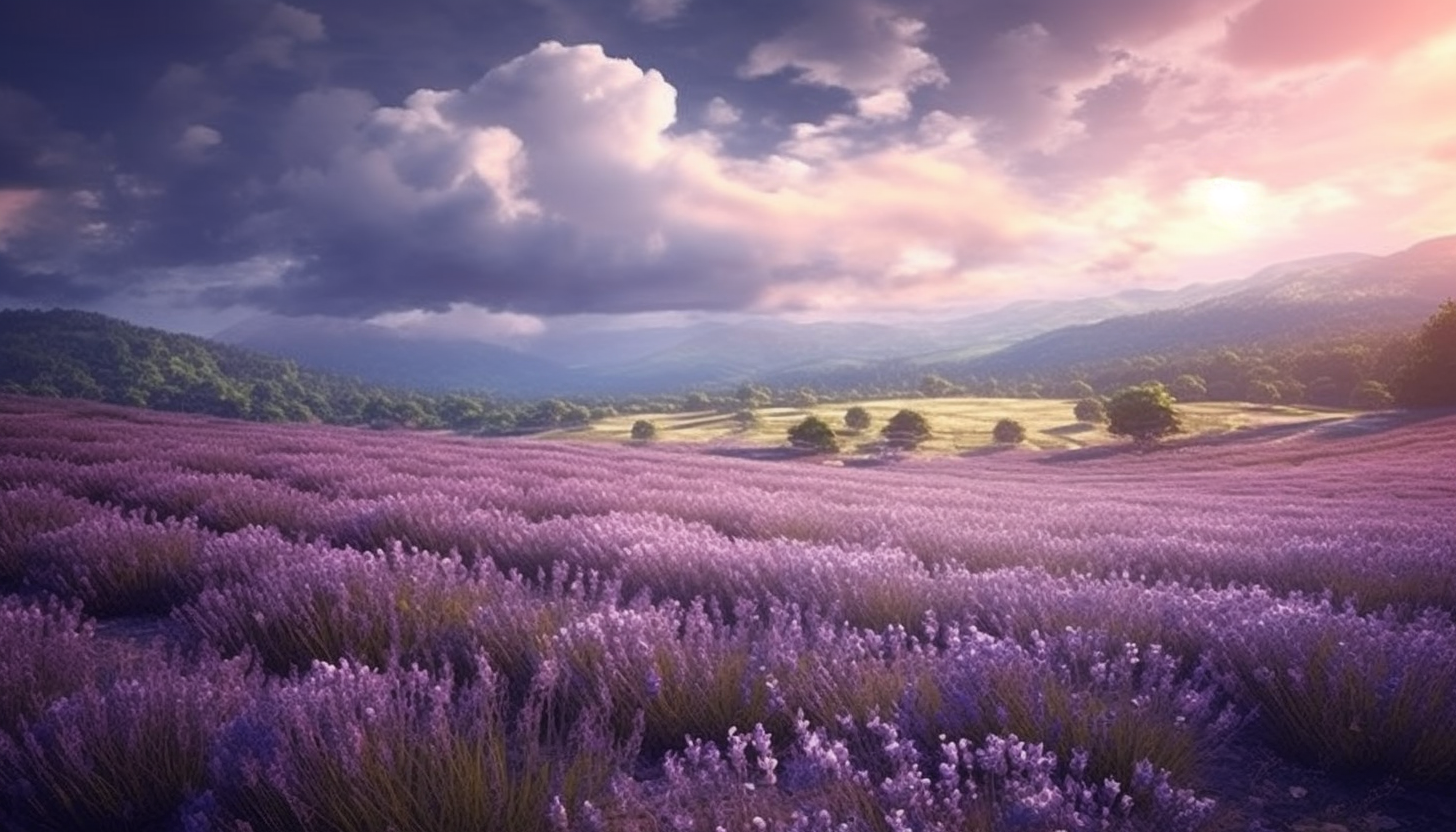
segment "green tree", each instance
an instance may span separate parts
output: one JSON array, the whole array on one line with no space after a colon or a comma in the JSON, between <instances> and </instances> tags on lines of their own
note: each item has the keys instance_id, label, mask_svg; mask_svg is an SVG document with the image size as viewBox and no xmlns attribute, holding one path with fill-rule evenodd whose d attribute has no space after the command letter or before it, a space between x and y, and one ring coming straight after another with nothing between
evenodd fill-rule
<instances>
[{"instance_id":1,"label":"green tree","mask_svg":"<svg viewBox=\"0 0 1456 832\"><path fill-rule=\"evenodd\" d=\"M631 439L639 441L649 441L655 439L657 435L657 427L653 422L645 419L639 419L634 422L631 429Z\"/></svg>"},{"instance_id":2,"label":"green tree","mask_svg":"<svg viewBox=\"0 0 1456 832\"><path fill-rule=\"evenodd\" d=\"M1112 396L1107 405L1108 430L1112 435L1129 437L1139 443L1151 443L1162 437L1181 431L1181 423L1174 406L1174 399L1165 387L1159 383L1154 382L1123 389Z\"/></svg>"},{"instance_id":3,"label":"green tree","mask_svg":"<svg viewBox=\"0 0 1456 832\"><path fill-rule=\"evenodd\" d=\"M893 416L880 432L890 446L902 449L913 449L931 436L931 428L926 418L916 410L902 409Z\"/></svg>"},{"instance_id":4,"label":"green tree","mask_svg":"<svg viewBox=\"0 0 1456 832\"><path fill-rule=\"evenodd\" d=\"M1088 382L1082 379L1076 379L1069 383L1066 390L1068 394L1068 398L1081 399L1095 397L1095 390Z\"/></svg>"},{"instance_id":5,"label":"green tree","mask_svg":"<svg viewBox=\"0 0 1456 832\"><path fill-rule=\"evenodd\" d=\"M683 410L690 412L702 411L712 409L713 405L712 399L705 393L698 391L694 391L687 394L683 402Z\"/></svg>"},{"instance_id":6,"label":"green tree","mask_svg":"<svg viewBox=\"0 0 1456 832\"><path fill-rule=\"evenodd\" d=\"M847 427L858 432L868 429L872 422L872 418L868 410L861 406L852 406L846 412L844 416L844 421Z\"/></svg>"},{"instance_id":7,"label":"green tree","mask_svg":"<svg viewBox=\"0 0 1456 832\"><path fill-rule=\"evenodd\" d=\"M996 443L1009 445L1018 444L1024 441L1026 437L1026 431L1023 425L1014 419L1004 418L998 421L991 432Z\"/></svg>"},{"instance_id":8,"label":"green tree","mask_svg":"<svg viewBox=\"0 0 1456 832\"><path fill-rule=\"evenodd\" d=\"M837 438L832 428L820 418L811 415L788 430L788 438L793 447L818 453L837 453L839 449Z\"/></svg>"},{"instance_id":9,"label":"green tree","mask_svg":"<svg viewBox=\"0 0 1456 832\"><path fill-rule=\"evenodd\" d=\"M1447 300L1424 325L1413 341L1408 358L1396 376L1394 394L1397 403L1405 407L1433 407L1456 405L1456 300Z\"/></svg>"},{"instance_id":10,"label":"green tree","mask_svg":"<svg viewBox=\"0 0 1456 832\"><path fill-rule=\"evenodd\" d=\"M1085 423L1102 423L1107 421L1107 408L1101 399L1088 397L1079 400L1074 407L1073 414L1077 421Z\"/></svg>"}]
</instances>

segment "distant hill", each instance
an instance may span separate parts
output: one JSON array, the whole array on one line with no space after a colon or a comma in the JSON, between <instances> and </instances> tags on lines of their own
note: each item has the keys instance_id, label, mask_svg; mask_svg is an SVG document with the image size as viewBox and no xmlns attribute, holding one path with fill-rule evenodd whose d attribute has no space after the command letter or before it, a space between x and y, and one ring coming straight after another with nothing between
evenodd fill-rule
<instances>
[{"instance_id":1,"label":"distant hill","mask_svg":"<svg viewBox=\"0 0 1456 832\"><path fill-rule=\"evenodd\" d=\"M558 363L501 346L473 340L424 338L405 335L383 326L328 318L291 318L259 316L216 334L217 341L285 358L314 369L360 378L381 385L433 391L497 392L509 396L547 396L589 388L574 371Z\"/></svg>"},{"instance_id":2,"label":"distant hill","mask_svg":"<svg viewBox=\"0 0 1456 832\"><path fill-rule=\"evenodd\" d=\"M86 399L158 409L264 421L320 421L349 424L371 421L407 421L423 414L422 405L409 394L300 368L295 362L190 336L137 326L101 314L69 310L0 310L0 392Z\"/></svg>"},{"instance_id":3,"label":"distant hill","mask_svg":"<svg viewBox=\"0 0 1456 832\"><path fill-rule=\"evenodd\" d=\"M487 390L510 396L658 394L698 388L723 389L751 380L772 384L841 387L887 383L927 372L958 372L981 359L1036 338L1062 332L1070 339L1067 351L1048 347L1047 360L1060 360L1080 343L1071 330L1106 322L1110 333L1125 325L1130 316L1185 310L1243 293L1287 290L1315 276L1384 259L1348 252L1275 265L1242 280L1196 284L1173 290L1132 290L1104 297L1019 302L994 310L949 320L886 322L795 322L770 318L636 329L570 329L560 325L514 349L466 339L405 335L378 325L322 319L259 318L218 334L220 340L292 359L305 366L354 375L376 383L434 390ZM1122 346L1093 333L1091 352L1107 356L1166 342L1162 335L1135 336ZM1012 351L1001 357L1006 368L1036 364ZM1271 328L1263 325L1247 329L1256 338ZM1176 335L1181 324L1169 317L1169 333Z\"/></svg>"},{"instance_id":4,"label":"distant hill","mask_svg":"<svg viewBox=\"0 0 1456 832\"><path fill-rule=\"evenodd\" d=\"M1387 257L1345 256L1296 262L1268 269L1241 283L1236 290L1188 306L1137 315L1117 317L1082 326L1066 327L1034 337L989 355L962 362L932 362L930 368L957 373L1010 375L1151 353L1219 347L1257 342L1274 344L1298 341L1413 330L1432 314L1442 300L1456 295L1456 236L1429 241Z\"/></svg>"}]
</instances>

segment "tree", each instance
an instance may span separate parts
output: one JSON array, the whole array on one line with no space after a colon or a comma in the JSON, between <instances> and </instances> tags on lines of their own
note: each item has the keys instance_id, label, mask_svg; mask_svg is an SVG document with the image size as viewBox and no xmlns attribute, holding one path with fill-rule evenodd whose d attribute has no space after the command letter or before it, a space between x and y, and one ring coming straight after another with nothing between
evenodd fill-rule
<instances>
[{"instance_id":1,"label":"tree","mask_svg":"<svg viewBox=\"0 0 1456 832\"><path fill-rule=\"evenodd\" d=\"M1077 421L1087 423L1102 423L1107 421L1107 408L1101 399L1088 397L1079 400L1074 407L1073 414Z\"/></svg>"},{"instance_id":2,"label":"tree","mask_svg":"<svg viewBox=\"0 0 1456 832\"><path fill-rule=\"evenodd\" d=\"M1200 401L1207 398L1208 392L1205 381L1201 376L1194 374L1184 374L1177 377L1169 386L1170 393L1179 401Z\"/></svg>"},{"instance_id":3,"label":"tree","mask_svg":"<svg viewBox=\"0 0 1456 832\"><path fill-rule=\"evenodd\" d=\"M735 397L743 407L752 409L764 406L770 403L772 399L772 394L767 388L749 383L743 383L735 393Z\"/></svg>"},{"instance_id":4,"label":"tree","mask_svg":"<svg viewBox=\"0 0 1456 832\"><path fill-rule=\"evenodd\" d=\"M788 438L793 447L817 453L835 453L839 451L838 441L832 428L820 418L811 415L788 430Z\"/></svg>"},{"instance_id":5,"label":"tree","mask_svg":"<svg viewBox=\"0 0 1456 832\"><path fill-rule=\"evenodd\" d=\"M745 430L758 425L761 421L756 411L747 408L738 410L730 417L740 428Z\"/></svg>"},{"instance_id":6,"label":"tree","mask_svg":"<svg viewBox=\"0 0 1456 832\"><path fill-rule=\"evenodd\" d=\"M1090 398L1095 396L1095 390L1088 382L1082 379L1076 379L1069 383L1067 387L1068 397L1079 399Z\"/></svg>"},{"instance_id":7,"label":"tree","mask_svg":"<svg viewBox=\"0 0 1456 832\"><path fill-rule=\"evenodd\" d=\"M1282 400L1282 395L1278 387L1272 382L1260 379L1249 382L1246 388L1246 397L1248 401L1258 404L1276 404Z\"/></svg>"},{"instance_id":8,"label":"tree","mask_svg":"<svg viewBox=\"0 0 1456 832\"><path fill-rule=\"evenodd\" d=\"M896 448L913 449L931 436L931 430L928 422L922 414L908 409L902 409L893 416L882 430L881 434L889 445Z\"/></svg>"},{"instance_id":9,"label":"tree","mask_svg":"<svg viewBox=\"0 0 1456 832\"><path fill-rule=\"evenodd\" d=\"M1117 436L1126 436L1141 444L1151 443L1164 436L1181 431L1180 419L1173 406L1174 400L1162 383L1152 382L1142 385L1123 389L1112 396L1107 405L1108 432Z\"/></svg>"},{"instance_id":10,"label":"tree","mask_svg":"<svg viewBox=\"0 0 1456 832\"><path fill-rule=\"evenodd\" d=\"M991 432L996 443L1012 445L1020 443L1025 440L1026 434L1024 426L1016 420L1005 418L998 421Z\"/></svg>"},{"instance_id":11,"label":"tree","mask_svg":"<svg viewBox=\"0 0 1456 832\"><path fill-rule=\"evenodd\" d=\"M867 430L872 422L872 418L868 410L861 406L853 406L848 409L844 416L844 421L847 427L857 432Z\"/></svg>"},{"instance_id":12,"label":"tree","mask_svg":"<svg viewBox=\"0 0 1456 832\"><path fill-rule=\"evenodd\" d=\"M683 402L683 410L689 412L694 412L708 410L714 406L711 398L707 394L700 391L694 391L687 394Z\"/></svg>"},{"instance_id":13,"label":"tree","mask_svg":"<svg viewBox=\"0 0 1456 832\"><path fill-rule=\"evenodd\" d=\"M1349 405L1355 408L1369 410L1378 410L1390 407L1393 403L1393 398L1386 386L1378 381L1367 380L1357 384L1351 394Z\"/></svg>"},{"instance_id":14,"label":"tree","mask_svg":"<svg viewBox=\"0 0 1456 832\"><path fill-rule=\"evenodd\" d=\"M639 419L634 422L631 429L631 439L638 441L649 441L655 439L657 435L657 427L653 422L643 419Z\"/></svg>"},{"instance_id":15,"label":"tree","mask_svg":"<svg viewBox=\"0 0 1456 832\"><path fill-rule=\"evenodd\" d=\"M927 374L921 380L918 386L919 391L926 397L933 398L949 396L957 390L956 385L948 380L936 374Z\"/></svg>"},{"instance_id":16,"label":"tree","mask_svg":"<svg viewBox=\"0 0 1456 832\"><path fill-rule=\"evenodd\" d=\"M1404 407L1438 407L1456 404L1456 300L1447 300L1424 325L1413 341L1408 358L1396 376L1394 394L1396 402Z\"/></svg>"}]
</instances>

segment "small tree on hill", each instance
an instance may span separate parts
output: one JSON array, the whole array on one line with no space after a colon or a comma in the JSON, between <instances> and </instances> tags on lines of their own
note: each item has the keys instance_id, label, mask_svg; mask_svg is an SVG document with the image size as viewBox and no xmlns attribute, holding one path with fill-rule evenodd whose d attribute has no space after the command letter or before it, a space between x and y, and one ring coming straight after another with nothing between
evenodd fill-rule
<instances>
[{"instance_id":1,"label":"small tree on hill","mask_svg":"<svg viewBox=\"0 0 1456 832\"><path fill-rule=\"evenodd\" d=\"M1107 408L1101 399L1089 397L1079 400L1074 407L1073 414L1078 422L1099 424L1107 421Z\"/></svg>"},{"instance_id":2,"label":"small tree on hill","mask_svg":"<svg viewBox=\"0 0 1456 832\"><path fill-rule=\"evenodd\" d=\"M872 421L871 415L868 410L861 406L853 406L848 409L844 416L844 421L847 427L855 431L863 431L869 428Z\"/></svg>"},{"instance_id":3,"label":"small tree on hill","mask_svg":"<svg viewBox=\"0 0 1456 832\"><path fill-rule=\"evenodd\" d=\"M761 421L758 413L754 410L745 408L739 410L732 414L731 418L740 428L745 430L759 425Z\"/></svg>"},{"instance_id":4,"label":"small tree on hill","mask_svg":"<svg viewBox=\"0 0 1456 832\"><path fill-rule=\"evenodd\" d=\"M1113 435L1130 437L1140 444L1152 443L1161 437L1181 431L1181 422L1173 406L1175 400L1161 383L1153 382L1139 386L1126 388L1113 395L1107 404L1108 430Z\"/></svg>"},{"instance_id":5,"label":"small tree on hill","mask_svg":"<svg viewBox=\"0 0 1456 832\"><path fill-rule=\"evenodd\" d=\"M656 438L657 434L657 427L653 422L643 419L639 419L632 424L631 433L631 439L639 441L648 441Z\"/></svg>"},{"instance_id":6,"label":"small tree on hill","mask_svg":"<svg viewBox=\"0 0 1456 832\"><path fill-rule=\"evenodd\" d=\"M793 447L818 453L837 453L839 449L838 442L833 429L819 417L810 416L788 430L788 438Z\"/></svg>"},{"instance_id":7,"label":"small tree on hill","mask_svg":"<svg viewBox=\"0 0 1456 832\"><path fill-rule=\"evenodd\" d=\"M1441 305L1433 317L1427 321L1412 343L1409 357L1396 375L1394 393L1396 402L1405 407L1438 407L1456 404L1456 301L1449 300Z\"/></svg>"},{"instance_id":8,"label":"small tree on hill","mask_svg":"<svg viewBox=\"0 0 1456 832\"><path fill-rule=\"evenodd\" d=\"M895 414L880 432L890 446L902 449L913 449L931 436L931 430L928 422L923 415L913 410L903 409Z\"/></svg>"},{"instance_id":9,"label":"small tree on hill","mask_svg":"<svg viewBox=\"0 0 1456 832\"><path fill-rule=\"evenodd\" d=\"M1026 436L1025 428L1018 421L1007 418L1003 418L997 422L992 431L993 439L1000 444L1018 444L1025 440Z\"/></svg>"}]
</instances>

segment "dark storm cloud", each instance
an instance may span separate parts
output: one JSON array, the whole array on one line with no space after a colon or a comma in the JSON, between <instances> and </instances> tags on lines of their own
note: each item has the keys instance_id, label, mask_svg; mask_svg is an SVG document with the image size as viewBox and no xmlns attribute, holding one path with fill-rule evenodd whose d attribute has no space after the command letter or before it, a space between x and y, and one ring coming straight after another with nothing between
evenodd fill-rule
<instances>
[{"instance_id":1,"label":"dark storm cloud","mask_svg":"<svg viewBox=\"0 0 1456 832\"><path fill-rule=\"evenodd\" d=\"M1049 224L1060 194L1095 194L1100 177L1142 175L1149 192L1174 193L1203 173L1172 161L1155 175L1136 168L1225 127L1257 126L1238 87L1209 77L1393 53L1456 18L1447 0L1392 0L1384 17L1357 0L709 0L189 0L50 0L0 5L0 254L10 295L169 292L290 312L364 315L465 304L543 314L813 303L813 294L902 287L964 291L964 270L1014 258ZM1164 52L1158 41L1194 29L1206 34L1197 50ZM1207 145L1232 156L1238 135Z\"/></svg>"}]
</instances>

